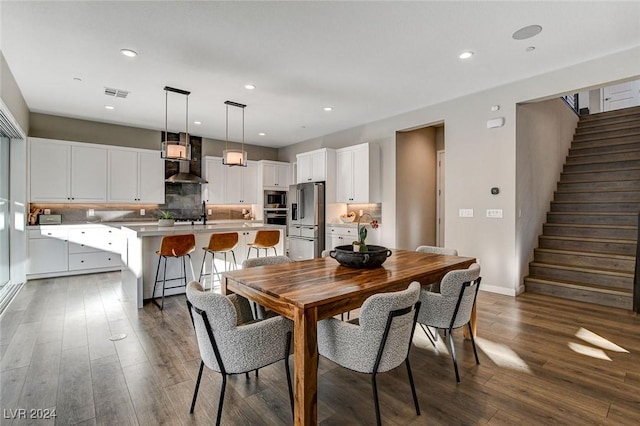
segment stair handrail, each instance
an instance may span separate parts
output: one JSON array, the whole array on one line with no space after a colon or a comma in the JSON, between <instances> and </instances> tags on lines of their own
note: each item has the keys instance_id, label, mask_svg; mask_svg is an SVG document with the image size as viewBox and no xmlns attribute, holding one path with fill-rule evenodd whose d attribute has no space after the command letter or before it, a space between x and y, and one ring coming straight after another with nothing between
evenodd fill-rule
<instances>
[{"instance_id":1,"label":"stair handrail","mask_svg":"<svg viewBox=\"0 0 640 426\"><path fill-rule=\"evenodd\" d=\"M571 95L565 95L561 97L561 98L574 113L579 116L580 115L578 103L579 102L578 97L578 93Z\"/></svg>"},{"instance_id":2,"label":"stair handrail","mask_svg":"<svg viewBox=\"0 0 640 426\"><path fill-rule=\"evenodd\" d=\"M638 232L636 238L636 246L635 269L634 274L633 297L633 311L636 313L640 313L640 211L638 214Z\"/></svg>"}]
</instances>

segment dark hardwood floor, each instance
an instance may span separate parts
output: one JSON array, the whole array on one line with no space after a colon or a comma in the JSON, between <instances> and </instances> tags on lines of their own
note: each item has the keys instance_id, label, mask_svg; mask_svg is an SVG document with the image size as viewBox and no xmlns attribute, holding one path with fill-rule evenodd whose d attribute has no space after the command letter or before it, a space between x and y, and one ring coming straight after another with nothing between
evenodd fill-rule
<instances>
[{"instance_id":1,"label":"dark hardwood floor","mask_svg":"<svg viewBox=\"0 0 640 426\"><path fill-rule=\"evenodd\" d=\"M122 295L118 272L29 281L0 320L1 392L2 424L116 425L137 424L214 424L221 377L206 369L194 415L188 413L200 359L183 296L170 297L161 313L152 303L139 310ZM478 344L481 365L475 365L471 345L456 331L455 338L462 382L456 385L449 353L439 340L439 351L434 350L420 329L416 330L411 359L422 415L415 416L405 367L379 375L379 392L384 425L465 424L637 424L640 420L640 318L627 311L526 293L516 298L481 292L478 301ZM233 376L228 383L222 422L228 425L278 425L291 423L284 371L280 363L262 369L258 377ZM352 373L321 358L319 370L318 417L322 425L376 424L369 376ZM110 337L125 333L128 337L113 342ZM54 408L57 418L35 419L50 414Z\"/></svg>"}]
</instances>

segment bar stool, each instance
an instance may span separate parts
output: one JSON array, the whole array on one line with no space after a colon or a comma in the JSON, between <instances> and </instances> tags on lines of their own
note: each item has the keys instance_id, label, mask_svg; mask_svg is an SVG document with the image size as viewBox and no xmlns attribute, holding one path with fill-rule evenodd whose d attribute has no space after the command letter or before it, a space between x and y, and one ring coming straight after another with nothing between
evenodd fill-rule
<instances>
[{"instance_id":1,"label":"bar stool","mask_svg":"<svg viewBox=\"0 0 640 426\"><path fill-rule=\"evenodd\" d=\"M221 279L221 272L218 271L215 265L215 253L224 253L225 271L227 270L227 253L230 252L233 258L233 269L237 269L237 264L234 250L238 243L239 236L237 232L229 232L227 233L219 233L211 234L208 246L201 248L205 251L200 271L200 275L199 280L202 284L202 279L204 276L211 275L211 290L214 286L214 275L218 276L219 282ZM209 253L211 254L211 273L205 273L205 264L206 258Z\"/></svg>"},{"instance_id":2,"label":"bar stool","mask_svg":"<svg viewBox=\"0 0 640 426\"><path fill-rule=\"evenodd\" d=\"M189 257L192 275L193 277L193 267L190 255L195 249L195 238L194 234L186 234L182 235L172 235L162 237L160 250L156 251L159 256L154 287L152 295L152 300L162 311L164 303L165 290L180 287L186 287L187 281L185 257ZM178 258L182 259L183 276L166 279L167 258ZM162 301L160 305L157 302L155 294L156 292L156 287L159 282L162 282ZM166 281L183 280L185 284L182 284L170 287L166 287ZM164 258L164 270L162 280L158 279L159 272L161 263Z\"/></svg>"},{"instance_id":3,"label":"bar stool","mask_svg":"<svg viewBox=\"0 0 640 426\"><path fill-rule=\"evenodd\" d=\"M267 256L269 247L274 249L274 253L277 257L276 244L277 246L280 240L280 231L276 230L258 230L255 239L253 243L249 243L247 253L247 260L249 258L250 252L252 248L256 249L257 253L257 257L259 257L259 249L265 249L265 256Z\"/></svg>"}]
</instances>

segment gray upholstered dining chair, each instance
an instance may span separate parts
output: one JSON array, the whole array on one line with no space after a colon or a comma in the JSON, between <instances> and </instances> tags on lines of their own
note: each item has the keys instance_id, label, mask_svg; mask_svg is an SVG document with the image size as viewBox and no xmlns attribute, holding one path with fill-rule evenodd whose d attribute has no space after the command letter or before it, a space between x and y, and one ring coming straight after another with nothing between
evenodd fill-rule
<instances>
[{"instance_id":1,"label":"gray upholstered dining chair","mask_svg":"<svg viewBox=\"0 0 640 426\"><path fill-rule=\"evenodd\" d=\"M457 382L460 383L452 330L463 327L467 324L470 335L476 363L479 364L478 355L470 322L472 312L476 299L481 279L480 274L480 264L474 263L467 269L449 271L441 281L441 293L436 293L422 289L420 299L423 308L420 312L417 320L431 342L435 346L439 328L448 331L449 345ZM429 327L435 328L435 333L431 334Z\"/></svg>"},{"instance_id":2,"label":"gray upholstered dining chair","mask_svg":"<svg viewBox=\"0 0 640 426\"><path fill-rule=\"evenodd\" d=\"M288 257L284 256L267 256L261 257L248 259L244 260L242 264L242 269L270 265L288 263L295 262ZM257 319L262 319L266 318L272 314L266 311L262 306L252 301L254 316Z\"/></svg>"},{"instance_id":3,"label":"gray upholstered dining chair","mask_svg":"<svg viewBox=\"0 0 640 426\"><path fill-rule=\"evenodd\" d=\"M409 361L409 352L420 306L419 297L421 285L415 281L405 290L397 292L375 294L367 299L361 307L360 318L347 323L333 318L318 321L318 350L319 354L340 365L351 370L372 375L372 385L377 425L381 424L376 378L377 373L389 371L405 362L417 415L421 415Z\"/></svg>"},{"instance_id":4,"label":"gray upholstered dining chair","mask_svg":"<svg viewBox=\"0 0 640 426\"><path fill-rule=\"evenodd\" d=\"M416 248L417 253L418 252L434 254L447 255L457 256L459 252L455 249L435 246L421 245ZM422 283L424 288L430 291L436 292L440 292L440 281L432 283Z\"/></svg>"},{"instance_id":5,"label":"gray upholstered dining chair","mask_svg":"<svg viewBox=\"0 0 640 426\"><path fill-rule=\"evenodd\" d=\"M253 320L247 299L236 295L227 296L204 291L200 283L193 281L187 285L187 305L197 339L201 358L201 362L191 405L190 414L194 410L204 366L223 375L217 415L216 424L220 425L225 392L227 375L247 373L252 370L256 370L284 359L291 409L293 413L293 396L288 359L290 351L292 328L292 322L283 317L279 316L260 321Z\"/></svg>"}]
</instances>

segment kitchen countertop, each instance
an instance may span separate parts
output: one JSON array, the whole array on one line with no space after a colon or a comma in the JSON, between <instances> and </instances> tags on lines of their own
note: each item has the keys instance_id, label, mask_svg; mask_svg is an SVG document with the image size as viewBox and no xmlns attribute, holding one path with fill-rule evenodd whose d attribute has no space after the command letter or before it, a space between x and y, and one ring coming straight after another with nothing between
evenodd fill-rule
<instances>
[{"instance_id":1,"label":"kitchen countertop","mask_svg":"<svg viewBox=\"0 0 640 426\"><path fill-rule=\"evenodd\" d=\"M191 233L197 234L202 233L245 231L252 229L272 229L283 230L287 227L280 225L266 224L261 222L235 221L235 223L228 222L224 223L207 223L207 225L199 224L191 225L189 221L184 224L179 224L169 227L159 227L157 223L142 225L132 225L122 226L123 231L133 231L138 237L155 236L172 235L176 234Z\"/></svg>"},{"instance_id":2,"label":"kitchen countertop","mask_svg":"<svg viewBox=\"0 0 640 426\"><path fill-rule=\"evenodd\" d=\"M59 224L27 225L27 229L39 229L42 227L73 227L84 226L88 227L95 226L123 227L140 226L150 226L157 225L158 221L156 220L149 220L145 221L124 221L120 222L116 221L110 222L91 222L87 221L77 222L66 222ZM263 221L257 220L230 219L226 220L207 220L207 226L212 225L235 224L240 227L243 224L263 224ZM178 227L191 226L191 222L176 222L175 226ZM196 222L196 224L201 225L201 222Z\"/></svg>"},{"instance_id":3,"label":"kitchen countertop","mask_svg":"<svg viewBox=\"0 0 640 426\"><path fill-rule=\"evenodd\" d=\"M326 226L328 227L349 228L357 228L358 225L356 221L351 223L327 223ZM362 222L361 225L364 226L370 226L370 222ZM380 226L382 225L379 221L378 225Z\"/></svg>"}]
</instances>

